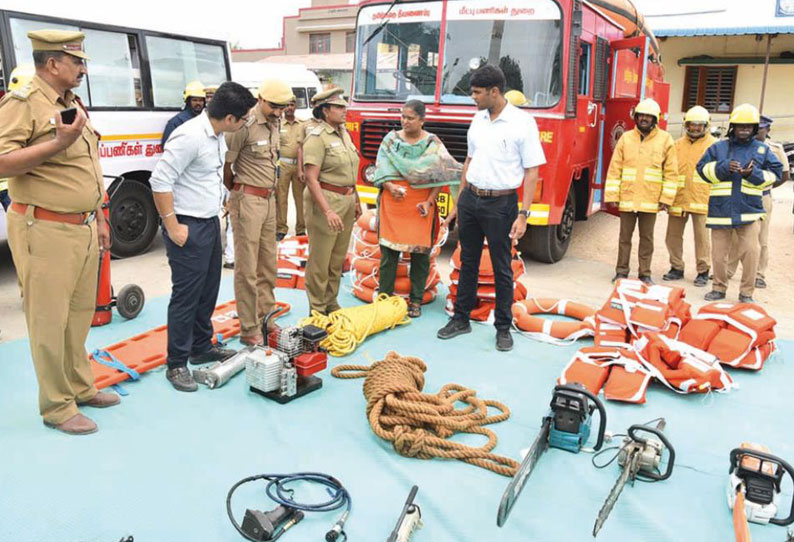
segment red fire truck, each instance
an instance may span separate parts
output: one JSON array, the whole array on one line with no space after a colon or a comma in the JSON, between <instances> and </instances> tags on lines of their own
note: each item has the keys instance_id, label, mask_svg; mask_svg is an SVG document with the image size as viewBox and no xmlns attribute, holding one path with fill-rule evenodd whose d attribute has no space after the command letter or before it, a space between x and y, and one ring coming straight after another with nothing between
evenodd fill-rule
<instances>
[{"instance_id":1,"label":"red fire truck","mask_svg":"<svg viewBox=\"0 0 794 542\"><path fill-rule=\"evenodd\" d=\"M508 89L520 90L527 102L522 106L536 118L546 158L531 208L528 231L520 245L524 253L542 262L558 262L568 249L575 222L607 208L603 201L604 179L613 148L623 131L632 127L631 110L641 98L654 97L666 112L670 87L664 81L657 42L629 0L436 0L413 2L363 2L358 13L354 79L346 125L362 156L358 188L362 201L373 205L378 191L370 184L379 144L388 131L400 128L400 105L410 98L427 103L426 129L440 137L452 155L462 162L467 152L467 130L476 107L469 95L469 79L473 70L487 63L500 66L506 76ZM450 211L450 194L441 193L438 204L442 217Z\"/></svg>"}]
</instances>

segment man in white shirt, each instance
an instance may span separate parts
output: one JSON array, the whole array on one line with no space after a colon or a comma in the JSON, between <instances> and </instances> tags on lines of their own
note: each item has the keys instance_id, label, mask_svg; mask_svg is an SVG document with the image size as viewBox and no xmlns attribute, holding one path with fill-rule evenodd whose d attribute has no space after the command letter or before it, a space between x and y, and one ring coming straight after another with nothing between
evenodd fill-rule
<instances>
[{"instance_id":1,"label":"man in white shirt","mask_svg":"<svg viewBox=\"0 0 794 542\"><path fill-rule=\"evenodd\" d=\"M513 291L514 280L511 265L511 248L526 232L529 211L537 182L539 166L545 163L545 156L541 147L537 126L533 117L507 102L504 96L506 84L505 76L499 68L487 65L475 71L470 78L471 94L479 110L474 116L468 132L468 153L464 164L459 196L454 211L448 221L457 214L461 252L461 265L454 316L436 335L442 339L448 339L471 331L469 316L476 303L479 264L484 240L487 240L495 279L496 294L495 321L497 350L508 351L514 346L511 334ZM523 186L522 210L518 210L517 188Z\"/></svg>"},{"instance_id":2,"label":"man in white shirt","mask_svg":"<svg viewBox=\"0 0 794 542\"><path fill-rule=\"evenodd\" d=\"M172 278L172 292L168 310L168 347L166 376L176 390L183 391L197 391L197 386L187 366L188 359L195 364L224 360L235 352L212 345L211 317L217 300L221 273L221 237L219 216L223 197L223 165L227 149L223 133L238 131L248 119L248 111L257 102L246 88L236 83L224 83L219 88L212 101L205 111L181 125L171 134L165 146L163 157L157 164L150 178L155 203L162 220L164 237Z\"/></svg>"}]
</instances>

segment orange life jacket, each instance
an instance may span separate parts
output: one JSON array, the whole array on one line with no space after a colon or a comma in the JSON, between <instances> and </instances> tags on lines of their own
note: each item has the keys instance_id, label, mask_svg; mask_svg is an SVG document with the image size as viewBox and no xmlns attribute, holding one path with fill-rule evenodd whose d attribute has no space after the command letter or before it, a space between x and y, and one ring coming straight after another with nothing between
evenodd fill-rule
<instances>
[{"instance_id":1,"label":"orange life jacket","mask_svg":"<svg viewBox=\"0 0 794 542\"><path fill-rule=\"evenodd\" d=\"M734 367L753 370L760 370L766 361L776 349L774 341L776 321L758 304L717 302L703 306L689 323L683 326L679 338L686 343L709 352L718 358L721 363Z\"/></svg>"},{"instance_id":2,"label":"orange life jacket","mask_svg":"<svg viewBox=\"0 0 794 542\"><path fill-rule=\"evenodd\" d=\"M276 287L295 289L305 289L304 283L305 273L305 262L297 259L287 258L281 258L277 260Z\"/></svg>"},{"instance_id":3,"label":"orange life jacket","mask_svg":"<svg viewBox=\"0 0 794 542\"><path fill-rule=\"evenodd\" d=\"M624 349L601 347L587 347L579 350L563 371L558 383L562 384L579 382L596 396L603 388L605 399L633 403L645 403L647 389L653 377L649 372L630 350Z\"/></svg>"},{"instance_id":4,"label":"orange life jacket","mask_svg":"<svg viewBox=\"0 0 794 542\"><path fill-rule=\"evenodd\" d=\"M689 321L691 317L690 305L684 300L685 292L683 288L657 285L648 287L639 280L629 279L622 279L617 281L612 293L596 316L601 323L625 327L633 338L637 338L648 332L663 332L674 339L683 324Z\"/></svg>"}]
</instances>

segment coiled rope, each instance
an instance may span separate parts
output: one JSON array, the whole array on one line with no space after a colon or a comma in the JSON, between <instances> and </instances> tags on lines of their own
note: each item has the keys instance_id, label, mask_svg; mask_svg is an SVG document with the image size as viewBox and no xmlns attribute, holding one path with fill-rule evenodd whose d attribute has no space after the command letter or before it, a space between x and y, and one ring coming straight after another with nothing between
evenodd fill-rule
<instances>
[{"instance_id":1,"label":"coiled rope","mask_svg":"<svg viewBox=\"0 0 794 542\"><path fill-rule=\"evenodd\" d=\"M474 390L453 383L445 385L437 394L422 393L426 364L419 358L400 355L390 351L384 360L378 361L369 366L339 365L330 372L336 378L351 379L364 377L363 392L367 402L366 411L371 428L378 437L392 442L396 453L407 457L456 459L509 477L513 477L519 465L515 460L491 453L498 441L496 434L484 426L506 420L510 417L510 409L499 401L478 399ZM483 434L489 441L479 448L447 440L457 433ZM488 417L488 407L497 408L501 413ZM454 404L459 401L469 405L458 410Z\"/></svg>"},{"instance_id":2,"label":"coiled rope","mask_svg":"<svg viewBox=\"0 0 794 542\"><path fill-rule=\"evenodd\" d=\"M299 326L313 325L326 330L329 336L320 343L331 355L337 357L352 353L369 335L411 322L407 315L407 303L402 297L380 294L376 300L369 304L339 309L326 316L316 311L312 311L311 316L300 321Z\"/></svg>"}]
</instances>

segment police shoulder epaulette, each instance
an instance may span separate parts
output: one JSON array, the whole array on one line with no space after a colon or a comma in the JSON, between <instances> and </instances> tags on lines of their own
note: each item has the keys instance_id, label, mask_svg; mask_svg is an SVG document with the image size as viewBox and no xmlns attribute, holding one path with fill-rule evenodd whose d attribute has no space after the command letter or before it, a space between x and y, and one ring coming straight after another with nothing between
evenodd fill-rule
<instances>
[{"instance_id":1,"label":"police shoulder epaulette","mask_svg":"<svg viewBox=\"0 0 794 542\"><path fill-rule=\"evenodd\" d=\"M27 100L32 93L33 89L32 85L29 83L22 87L14 90L10 92L10 95L15 98L21 100Z\"/></svg>"},{"instance_id":2,"label":"police shoulder epaulette","mask_svg":"<svg viewBox=\"0 0 794 542\"><path fill-rule=\"evenodd\" d=\"M250 115L244 126L249 127L252 125L256 122L256 118L254 115Z\"/></svg>"},{"instance_id":3,"label":"police shoulder epaulette","mask_svg":"<svg viewBox=\"0 0 794 542\"><path fill-rule=\"evenodd\" d=\"M313 135L318 136L322 134L323 130L323 126L322 125L311 128L307 135Z\"/></svg>"}]
</instances>

